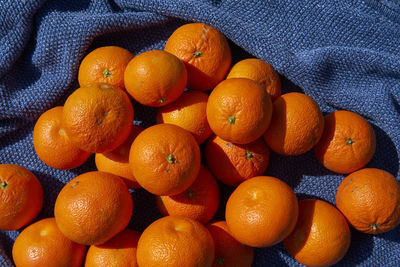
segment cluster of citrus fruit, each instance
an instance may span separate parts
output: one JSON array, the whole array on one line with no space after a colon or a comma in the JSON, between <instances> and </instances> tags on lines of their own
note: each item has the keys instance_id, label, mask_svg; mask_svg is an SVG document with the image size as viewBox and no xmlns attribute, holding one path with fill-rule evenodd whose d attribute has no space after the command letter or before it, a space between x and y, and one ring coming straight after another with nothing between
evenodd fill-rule
<instances>
[{"instance_id":1,"label":"cluster of citrus fruit","mask_svg":"<svg viewBox=\"0 0 400 267\"><path fill-rule=\"evenodd\" d=\"M147 51L135 56L125 49L114 46L97 48L81 61L78 77L80 87L69 96L63 107L54 107L40 116L34 128L33 141L37 155L45 164L58 169L70 169L81 165L94 153L97 170L81 174L66 184L59 193L55 203L54 218L43 219L26 227L17 238L13 247L13 259L17 266L82 266L123 266L252 266L255 247L270 247L282 241L289 254L302 264L313 266L329 266L341 260L350 246L350 232L348 224L362 232L376 234L391 230L400 223L400 185L394 176L383 170L363 168L374 156L376 143L373 129L364 118L350 111L336 111L324 117L317 103L310 97L301 93L282 93L279 75L268 63L255 58L243 60L231 67L231 51L226 39L216 28L200 23L191 23L180 27L169 37L164 50ZM270 150L281 155L295 156L314 149L317 159L329 170L348 175L337 189L335 206L323 200L307 199L299 202L292 188L281 179L263 175L268 167ZM0 168L0 230L14 230L27 225L39 214L43 201L42 189L37 177L21 166L2 164ZM157 206L164 217L153 222L141 233L126 228L132 216L133 207L130 189L140 187L155 195ZM134 112L131 100L158 109L157 124L145 129L133 124ZM235 188L225 205L225 221L211 221L220 205L220 194L217 180Z\"/></svg>"}]
</instances>

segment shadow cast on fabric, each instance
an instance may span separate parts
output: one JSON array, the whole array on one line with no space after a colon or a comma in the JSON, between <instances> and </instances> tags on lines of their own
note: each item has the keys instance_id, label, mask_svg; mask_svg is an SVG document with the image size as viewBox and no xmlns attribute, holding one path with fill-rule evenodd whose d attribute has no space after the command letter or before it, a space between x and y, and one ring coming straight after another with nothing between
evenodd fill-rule
<instances>
[{"instance_id":1,"label":"shadow cast on fabric","mask_svg":"<svg viewBox=\"0 0 400 267\"><path fill-rule=\"evenodd\" d=\"M315 199L327 202L327 200L315 195L308 194L302 193L297 193L296 195L298 199L298 201L300 201L308 199ZM335 205L335 203L331 203L329 204Z\"/></svg>"},{"instance_id":2,"label":"shadow cast on fabric","mask_svg":"<svg viewBox=\"0 0 400 267\"><path fill-rule=\"evenodd\" d=\"M350 246L348 251L344 257L341 262L338 263L338 266L356 266L363 263L369 258L372 253L374 246L374 241L372 235L362 233L349 226L351 231L351 241Z\"/></svg>"},{"instance_id":3,"label":"shadow cast on fabric","mask_svg":"<svg viewBox=\"0 0 400 267\"><path fill-rule=\"evenodd\" d=\"M22 119L12 118L13 122L10 126L10 128L2 130L0 133L1 142L0 145L0 149L5 148L10 146L11 147L22 140L25 140L31 133L32 135L31 129L33 129L33 124L27 122ZM9 123L4 122L4 124L1 123L4 121L8 121L8 119L6 120L0 120L0 125L5 125Z\"/></svg>"},{"instance_id":4,"label":"shadow cast on fabric","mask_svg":"<svg viewBox=\"0 0 400 267\"><path fill-rule=\"evenodd\" d=\"M399 171L399 156L396 147L394 143L386 132L379 127L372 123L371 124L375 132L376 138L376 151L373 157L366 167L379 168L387 171L396 177Z\"/></svg>"},{"instance_id":5,"label":"shadow cast on fabric","mask_svg":"<svg viewBox=\"0 0 400 267\"><path fill-rule=\"evenodd\" d=\"M220 192L220 202L217 210L215 214L211 220L225 220L225 216L226 204L230 196L234 190L236 188L224 184L217 180Z\"/></svg>"},{"instance_id":6,"label":"shadow cast on fabric","mask_svg":"<svg viewBox=\"0 0 400 267\"><path fill-rule=\"evenodd\" d=\"M3 247L1 248L3 249L5 254L8 258L8 259L12 261L12 250L14 242L14 239L10 237L10 236L6 234L6 231L0 231L0 243L1 243ZM23 230L18 230L17 232L16 230L17 235Z\"/></svg>"},{"instance_id":7,"label":"shadow cast on fabric","mask_svg":"<svg viewBox=\"0 0 400 267\"><path fill-rule=\"evenodd\" d=\"M69 12L84 11L88 9L90 5L91 0L82 0L78 1L71 2L65 1L52 1L48 2L50 9L48 10L54 12L54 10L64 12ZM43 9L47 9L46 5ZM46 10L44 14L48 13Z\"/></svg>"},{"instance_id":8,"label":"shadow cast on fabric","mask_svg":"<svg viewBox=\"0 0 400 267\"><path fill-rule=\"evenodd\" d=\"M255 248L254 251L255 253L254 258L257 259L263 259L256 262L253 262L252 267L266 267L265 263L269 263L268 264L267 266L272 267L288 267L290 266L287 261L286 261L282 258L281 254L286 254L288 255L286 251L281 242L271 247L261 248Z\"/></svg>"},{"instance_id":9,"label":"shadow cast on fabric","mask_svg":"<svg viewBox=\"0 0 400 267\"><path fill-rule=\"evenodd\" d=\"M281 179L287 183L291 188L296 188L300 184L303 177L306 176L312 176L319 177L329 175L333 175L337 174L328 170L321 165L317 160L314 155L313 150L297 156L283 156L271 151L270 158L270 162L268 168L264 174L264 175L273 176Z\"/></svg>"},{"instance_id":10,"label":"shadow cast on fabric","mask_svg":"<svg viewBox=\"0 0 400 267\"><path fill-rule=\"evenodd\" d=\"M21 88L27 88L33 84L40 79L42 73L40 69L35 66L33 62L33 53L35 45L36 39L35 34L32 34L27 44L26 48L10 70L6 72L6 74L2 79L1 83L7 85L7 92L16 92L22 90ZM23 79L20 78L23 77Z\"/></svg>"},{"instance_id":11,"label":"shadow cast on fabric","mask_svg":"<svg viewBox=\"0 0 400 267\"><path fill-rule=\"evenodd\" d=\"M9 134L21 128L26 124L25 120L18 118L11 118L13 119L7 118L0 118L0 138L4 138ZM0 144L0 149L6 146L4 145L2 141Z\"/></svg>"},{"instance_id":12,"label":"shadow cast on fabric","mask_svg":"<svg viewBox=\"0 0 400 267\"><path fill-rule=\"evenodd\" d=\"M400 113L400 105L398 101L394 95L392 94L394 93L390 93L390 98L392 103L396 110L399 115Z\"/></svg>"},{"instance_id":13,"label":"shadow cast on fabric","mask_svg":"<svg viewBox=\"0 0 400 267\"><path fill-rule=\"evenodd\" d=\"M31 34L24 51L21 55L13 65L11 69L9 69L1 80L0 85L7 85L5 90L11 94L10 99L11 101L19 96L16 96L19 94L23 96L18 99L19 103L17 104L23 104L18 107L20 110L23 105L26 97L30 95L31 88L40 78L43 72L37 67L36 67L33 61L34 49L36 41L36 34ZM14 118L12 118L12 122L14 122ZM37 31L33 31L34 33Z\"/></svg>"},{"instance_id":14,"label":"shadow cast on fabric","mask_svg":"<svg viewBox=\"0 0 400 267\"><path fill-rule=\"evenodd\" d=\"M159 108L154 107L150 107L142 105L136 101L132 99L132 103L134 111L134 118L135 124L137 124L146 128L156 124L156 116L158 109Z\"/></svg>"},{"instance_id":15,"label":"shadow cast on fabric","mask_svg":"<svg viewBox=\"0 0 400 267\"><path fill-rule=\"evenodd\" d=\"M304 91L298 86L284 76L282 75L280 75L281 82L282 88L282 94L293 92L304 93Z\"/></svg>"},{"instance_id":16,"label":"shadow cast on fabric","mask_svg":"<svg viewBox=\"0 0 400 267\"><path fill-rule=\"evenodd\" d=\"M112 0L108 0L108 2L113 12L121 12L124 10L115 2L117 1Z\"/></svg>"},{"instance_id":17,"label":"shadow cast on fabric","mask_svg":"<svg viewBox=\"0 0 400 267\"><path fill-rule=\"evenodd\" d=\"M238 62L245 59L251 58L255 58L256 57L249 53L229 39L228 38L228 43L231 50L232 58L232 62L231 67L237 63Z\"/></svg>"},{"instance_id":18,"label":"shadow cast on fabric","mask_svg":"<svg viewBox=\"0 0 400 267\"><path fill-rule=\"evenodd\" d=\"M395 228L385 233L380 234L375 236L376 238L380 238L393 242L400 243L400 225Z\"/></svg>"},{"instance_id":19,"label":"shadow cast on fabric","mask_svg":"<svg viewBox=\"0 0 400 267\"><path fill-rule=\"evenodd\" d=\"M68 86L66 86L65 90L60 91L59 99L58 100L55 105L63 106L65 103L67 99L74 91L80 87L78 81L78 75L76 72L76 74L73 81L68 84Z\"/></svg>"},{"instance_id":20,"label":"shadow cast on fabric","mask_svg":"<svg viewBox=\"0 0 400 267\"><path fill-rule=\"evenodd\" d=\"M95 154L93 153L87 160L85 163L80 166L77 167L69 170L71 172L75 174L75 176L77 176L84 173L93 171L97 171L97 168L95 164Z\"/></svg>"},{"instance_id":21,"label":"shadow cast on fabric","mask_svg":"<svg viewBox=\"0 0 400 267\"><path fill-rule=\"evenodd\" d=\"M143 232L151 223L158 219L162 217L157 207L156 203L155 196L142 188L137 188L139 189L132 190L131 194L133 201L133 212L132 217L128 225L128 228L135 230L139 232Z\"/></svg>"},{"instance_id":22,"label":"shadow cast on fabric","mask_svg":"<svg viewBox=\"0 0 400 267\"><path fill-rule=\"evenodd\" d=\"M208 2L212 5L216 7L220 7L224 1L220 0L206 0L206 2Z\"/></svg>"},{"instance_id":23,"label":"shadow cast on fabric","mask_svg":"<svg viewBox=\"0 0 400 267\"><path fill-rule=\"evenodd\" d=\"M34 221L50 217L54 217L54 205L58 195L64 185L61 181L57 180L56 177L53 176L43 172L37 171L32 171L36 176L42 184L44 196L43 205L42 209L39 214L38 217L36 217Z\"/></svg>"}]
</instances>

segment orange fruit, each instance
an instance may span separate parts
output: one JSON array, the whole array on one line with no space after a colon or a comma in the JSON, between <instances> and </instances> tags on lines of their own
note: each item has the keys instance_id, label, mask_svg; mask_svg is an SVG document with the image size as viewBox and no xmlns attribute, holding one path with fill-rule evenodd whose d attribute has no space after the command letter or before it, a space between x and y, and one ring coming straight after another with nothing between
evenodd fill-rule
<instances>
[{"instance_id":1,"label":"orange fruit","mask_svg":"<svg viewBox=\"0 0 400 267\"><path fill-rule=\"evenodd\" d=\"M37 177L31 172L22 166L10 164L0 164L0 208L1 212L0 217L0 230L16 230L28 224L38 215L41 210L43 202L43 189Z\"/></svg>"},{"instance_id":2,"label":"orange fruit","mask_svg":"<svg viewBox=\"0 0 400 267\"><path fill-rule=\"evenodd\" d=\"M62 125L62 114L63 106L57 106L43 113L36 122L33 133L33 142L36 153L41 160L50 167L58 169L71 169L82 165L89 157L91 153L82 150L72 144L65 130Z\"/></svg>"},{"instance_id":3,"label":"orange fruit","mask_svg":"<svg viewBox=\"0 0 400 267\"><path fill-rule=\"evenodd\" d=\"M120 176L124 181L129 188L134 189L140 187L133 175L129 163L129 152L132 144L137 135L145 129L137 125L133 125L131 132L127 139L119 146L115 149L109 152L95 154L95 163L98 170L101 171L111 173Z\"/></svg>"},{"instance_id":4,"label":"orange fruit","mask_svg":"<svg viewBox=\"0 0 400 267\"><path fill-rule=\"evenodd\" d=\"M156 201L158 208L163 216L172 215L185 216L203 223L207 223L213 217L219 206L220 194L218 184L214 177L206 167L203 164L196 179L188 189L178 195L168 196L156 196Z\"/></svg>"},{"instance_id":5,"label":"orange fruit","mask_svg":"<svg viewBox=\"0 0 400 267\"><path fill-rule=\"evenodd\" d=\"M139 184L146 190L156 195L175 195L181 193L190 187L196 178L199 172L201 158L199 146L191 133L175 125L169 124L157 124L146 129L137 136L132 145L130 151L129 163L133 174Z\"/></svg>"},{"instance_id":6,"label":"orange fruit","mask_svg":"<svg viewBox=\"0 0 400 267\"><path fill-rule=\"evenodd\" d=\"M400 224L400 184L393 175L383 170L374 168L365 168L349 174L340 184L337 190L336 197L336 205L340 211L344 214L351 226L362 232L370 234L378 234L386 232L396 227Z\"/></svg>"},{"instance_id":7,"label":"orange fruit","mask_svg":"<svg viewBox=\"0 0 400 267\"><path fill-rule=\"evenodd\" d=\"M168 216L157 220L148 226L142 234L139 240L137 250L137 260L139 266L169 266L173 267L178 266L211 266L214 259L215 248L213 240L208 230L200 223L190 218L178 216Z\"/></svg>"},{"instance_id":8,"label":"orange fruit","mask_svg":"<svg viewBox=\"0 0 400 267\"><path fill-rule=\"evenodd\" d=\"M351 237L350 230L345 218L333 205L321 200L307 199L299 202L299 215L297 223L293 231L283 242L286 249L298 262L308 266L329 266L335 264L341 260L349 249Z\"/></svg>"},{"instance_id":9,"label":"orange fruit","mask_svg":"<svg viewBox=\"0 0 400 267\"><path fill-rule=\"evenodd\" d=\"M54 217L40 220L28 226L19 234L14 243L12 253L14 263L19 267L27 266L31 267L35 266L44 267L42 266L51 267L66 266L77 267L81 266L86 252L86 246L73 242L63 235L57 226Z\"/></svg>"},{"instance_id":10,"label":"orange fruit","mask_svg":"<svg viewBox=\"0 0 400 267\"><path fill-rule=\"evenodd\" d=\"M340 173L349 173L357 170L365 166L371 159L375 153L376 145L376 140L373 128L371 126L363 117L353 112L341 110L342 111L336 111L325 116L325 127L321 139L316 145L314 149L315 154L319 162L328 169Z\"/></svg>"},{"instance_id":11,"label":"orange fruit","mask_svg":"<svg viewBox=\"0 0 400 267\"><path fill-rule=\"evenodd\" d=\"M242 182L232 193L227 201L225 215L226 221L232 234L237 240L243 244L254 247L266 247L274 245L280 242L288 236L294 228L298 215L298 204L296 195L290 187L284 182L278 178L267 176L257 176Z\"/></svg>"},{"instance_id":12,"label":"orange fruit","mask_svg":"<svg viewBox=\"0 0 400 267\"><path fill-rule=\"evenodd\" d=\"M227 141L240 144L245 144L253 141L262 136L270 124L272 112L272 105L270 97L260 85L250 79L244 78L232 78L223 81L211 92L207 104L206 112L208 121L213 132L218 136Z\"/></svg>"},{"instance_id":13,"label":"orange fruit","mask_svg":"<svg viewBox=\"0 0 400 267\"><path fill-rule=\"evenodd\" d=\"M84 57L79 67L78 76L78 81L81 88L89 84L98 83L106 83L124 90L124 72L127 65L134 56L129 50L116 46L106 46L97 48L92 51Z\"/></svg>"},{"instance_id":14,"label":"orange fruit","mask_svg":"<svg viewBox=\"0 0 400 267\"><path fill-rule=\"evenodd\" d=\"M232 61L231 52L228 42L224 35L212 26L201 23L188 23L180 27L174 31L167 41L165 47L165 51L175 55L185 63L188 73L188 88L197 90L206 91L210 90L215 87L218 83L224 79L230 67Z\"/></svg>"},{"instance_id":15,"label":"orange fruit","mask_svg":"<svg viewBox=\"0 0 400 267\"><path fill-rule=\"evenodd\" d=\"M125 86L127 91L135 100L144 105L157 107L166 105L176 100L183 92L187 83L187 73L185 65L175 56L167 52L160 50L150 50L142 53L133 58L129 63L126 68L124 75Z\"/></svg>"},{"instance_id":16,"label":"orange fruit","mask_svg":"<svg viewBox=\"0 0 400 267\"><path fill-rule=\"evenodd\" d=\"M320 140L324 127L324 120L323 115L317 103L310 97L302 93L293 92L282 95L273 102L273 111L272 120L270 126L263 136L268 146L274 151L279 154L293 156L302 154L312 149L315 144Z\"/></svg>"},{"instance_id":17,"label":"orange fruit","mask_svg":"<svg viewBox=\"0 0 400 267\"><path fill-rule=\"evenodd\" d=\"M193 134L199 144L203 143L207 138L211 136L212 132L207 120L206 109L208 99L208 95L200 91L185 91L178 99L172 103L159 109L157 113L157 123L168 123L177 125Z\"/></svg>"},{"instance_id":18,"label":"orange fruit","mask_svg":"<svg viewBox=\"0 0 400 267\"><path fill-rule=\"evenodd\" d=\"M232 143L225 141L219 137L214 135L207 143L205 147L205 158L207 165L219 181L231 186L236 186L240 183L252 177L262 175L266 170L268 166L270 156L269 149L261 138L259 138L250 143L241 145Z\"/></svg>"},{"instance_id":19,"label":"orange fruit","mask_svg":"<svg viewBox=\"0 0 400 267\"><path fill-rule=\"evenodd\" d=\"M281 83L279 75L272 67L271 65L266 62L256 58L250 58L239 61L235 64L231 69L227 76L227 79L232 78L247 78L257 82L268 92L272 100L273 101L281 95Z\"/></svg>"},{"instance_id":20,"label":"orange fruit","mask_svg":"<svg viewBox=\"0 0 400 267\"><path fill-rule=\"evenodd\" d=\"M72 93L67 99L64 105L62 117L63 125L72 143L81 149L87 151L94 153L101 153L113 150L125 141L129 134L132 127L134 114L132 105L127 94L115 87L107 84L98 83L79 88Z\"/></svg>"},{"instance_id":21,"label":"orange fruit","mask_svg":"<svg viewBox=\"0 0 400 267\"><path fill-rule=\"evenodd\" d=\"M110 266L127 267L137 267L137 261L136 257L137 245L140 235L138 232L129 229L125 229L109 240L103 244L99 245L91 245L87 253L84 267Z\"/></svg>"},{"instance_id":22,"label":"orange fruit","mask_svg":"<svg viewBox=\"0 0 400 267\"><path fill-rule=\"evenodd\" d=\"M206 225L206 227L212 235L215 245L215 258L212 266L215 267L223 266L230 267L251 267L254 257L254 249L239 242L233 237L227 225L226 221L216 221L210 223Z\"/></svg>"},{"instance_id":23,"label":"orange fruit","mask_svg":"<svg viewBox=\"0 0 400 267\"><path fill-rule=\"evenodd\" d=\"M123 230L127 225L131 217L133 205L131 196L127 187L121 178L115 175L108 173L96 171L92 171L79 175L66 184L62 189L58 195L55 204L54 212L57 225L63 234L74 242L87 245L93 245L102 244Z\"/></svg>"}]
</instances>

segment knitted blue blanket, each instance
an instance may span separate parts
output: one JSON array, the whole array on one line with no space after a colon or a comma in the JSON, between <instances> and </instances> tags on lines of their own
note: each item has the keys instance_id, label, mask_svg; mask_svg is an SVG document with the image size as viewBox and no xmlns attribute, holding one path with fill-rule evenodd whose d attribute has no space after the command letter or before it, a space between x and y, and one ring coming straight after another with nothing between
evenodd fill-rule
<instances>
[{"instance_id":1,"label":"knitted blue blanket","mask_svg":"<svg viewBox=\"0 0 400 267\"><path fill-rule=\"evenodd\" d=\"M400 3L396 0L335 1L229 0L92 0L39 0L25 1L1 0L0 16L0 163L10 163L22 165L37 175L44 188L45 205L37 219L53 216L54 203L58 193L66 182L81 173L95 169L93 156L81 167L67 171L61 171L50 168L40 161L33 148L32 137L33 127L40 114L52 107L63 104L67 96L78 87L77 72L80 61L90 51L99 46L116 45L126 48L135 54L154 49L163 49L168 36L179 26L189 22L204 22L217 28L229 39L234 57L233 62L249 57L257 57L268 62L282 75L283 93L294 91L304 92L317 101L324 113L341 109L353 111L363 116L373 125L377 138L377 151L368 166L384 169L399 179L400 123ZM326 170L317 162L313 152L295 157L284 157L272 153L267 175L275 176L287 182L295 191L300 199L313 197L322 199L334 204L337 187L344 176ZM352 230L351 248L338 266L400 266L400 226L391 231L377 236L368 235ZM134 212L129 228L141 231L160 215L156 209L153 196L140 189L133 192ZM256 249L254 266L301 266L279 244L270 248ZM20 231L0 231L0 266L12 266L12 245ZM155 109L145 108L135 105L135 122L146 127L154 123ZM232 189L222 185L222 201L226 200ZM223 219L223 206L214 218Z\"/></svg>"}]
</instances>

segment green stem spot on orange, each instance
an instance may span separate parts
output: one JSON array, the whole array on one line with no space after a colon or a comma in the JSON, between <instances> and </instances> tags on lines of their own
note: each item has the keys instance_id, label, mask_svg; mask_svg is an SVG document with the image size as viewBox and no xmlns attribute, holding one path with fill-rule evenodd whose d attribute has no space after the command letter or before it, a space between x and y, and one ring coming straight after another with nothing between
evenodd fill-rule
<instances>
[{"instance_id":1,"label":"green stem spot on orange","mask_svg":"<svg viewBox=\"0 0 400 267\"><path fill-rule=\"evenodd\" d=\"M163 97L159 99L156 101L159 103L164 103L166 100L167 99Z\"/></svg>"},{"instance_id":2,"label":"green stem spot on orange","mask_svg":"<svg viewBox=\"0 0 400 267\"><path fill-rule=\"evenodd\" d=\"M224 258L220 256L220 258L219 256L216 260L216 263L219 265L223 265L225 260Z\"/></svg>"},{"instance_id":3,"label":"green stem spot on orange","mask_svg":"<svg viewBox=\"0 0 400 267\"><path fill-rule=\"evenodd\" d=\"M245 159L249 159L248 160L254 157L253 153L249 151L246 151L245 157L247 158Z\"/></svg>"},{"instance_id":4,"label":"green stem spot on orange","mask_svg":"<svg viewBox=\"0 0 400 267\"><path fill-rule=\"evenodd\" d=\"M194 57L197 58L201 56L202 54L202 52L200 51L195 51L193 54Z\"/></svg>"},{"instance_id":5,"label":"green stem spot on orange","mask_svg":"<svg viewBox=\"0 0 400 267\"><path fill-rule=\"evenodd\" d=\"M3 190L7 188L8 184L6 181L2 181L0 184L0 189L4 189Z\"/></svg>"},{"instance_id":6,"label":"green stem spot on orange","mask_svg":"<svg viewBox=\"0 0 400 267\"><path fill-rule=\"evenodd\" d=\"M77 181L71 184L71 188L74 188L79 185L80 181Z\"/></svg>"},{"instance_id":7,"label":"green stem spot on orange","mask_svg":"<svg viewBox=\"0 0 400 267\"><path fill-rule=\"evenodd\" d=\"M375 231L379 228L377 224L373 223L374 224L370 224L370 227Z\"/></svg>"},{"instance_id":8,"label":"green stem spot on orange","mask_svg":"<svg viewBox=\"0 0 400 267\"><path fill-rule=\"evenodd\" d=\"M234 123L235 125L235 120L237 119L233 116L228 116L228 119L229 123L233 125Z\"/></svg>"},{"instance_id":9,"label":"green stem spot on orange","mask_svg":"<svg viewBox=\"0 0 400 267\"><path fill-rule=\"evenodd\" d=\"M171 164L175 162L175 159L173 154L170 154L166 156L166 158L167 162Z\"/></svg>"},{"instance_id":10,"label":"green stem spot on orange","mask_svg":"<svg viewBox=\"0 0 400 267\"><path fill-rule=\"evenodd\" d=\"M345 140L347 146L348 145L352 145L354 142L355 141L350 138L346 138L346 142Z\"/></svg>"},{"instance_id":11,"label":"green stem spot on orange","mask_svg":"<svg viewBox=\"0 0 400 267\"><path fill-rule=\"evenodd\" d=\"M104 77L107 78L111 76L111 71L107 69L106 68L103 72Z\"/></svg>"},{"instance_id":12,"label":"green stem spot on orange","mask_svg":"<svg viewBox=\"0 0 400 267\"><path fill-rule=\"evenodd\" d=\"M186 191L188 197L191 198L194 196L194 191L192 189L188 189L187 192Z\"/></svg>"}]
</instances>

